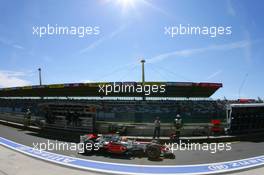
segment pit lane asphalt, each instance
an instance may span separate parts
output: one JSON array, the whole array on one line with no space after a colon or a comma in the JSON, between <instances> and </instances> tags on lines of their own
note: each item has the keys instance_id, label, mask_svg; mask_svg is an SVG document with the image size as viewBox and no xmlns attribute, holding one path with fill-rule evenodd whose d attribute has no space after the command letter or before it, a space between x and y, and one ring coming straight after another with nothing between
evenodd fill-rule
<instances>
[{"instance_id":1,"label":"pit lane asphalt","mask_svg":"<svg viewBox=\"0 0 264 175\"><path fill-rule=\"evenodd\" d=\"M165 159L161 161L151 161L146 158L134 158L130 159L124 156L118 156L99 154L90 156L86 156L78 153L77 151L65 150L54 150L50 152L52 152L69 156L74 157L93 160L108 162L133 164L142 165L187 165L196 164L213 163L220 162L229 161L247 158L262 155L264 154L263 148L264 146L264 140L255 141L231 142L232 149L229 151L219 151L213 154L208 151L175 151L176 159ZM55 143L56 141L47 137L31 131L27 131L3 125L0 125L0 136L7 139L29 146L33 147L33 143L47 143L49 139L49 141ZM64 139L62 137L59 141ZM60 138L59 136L56 138Z\"/></svg>"}]
</instances>

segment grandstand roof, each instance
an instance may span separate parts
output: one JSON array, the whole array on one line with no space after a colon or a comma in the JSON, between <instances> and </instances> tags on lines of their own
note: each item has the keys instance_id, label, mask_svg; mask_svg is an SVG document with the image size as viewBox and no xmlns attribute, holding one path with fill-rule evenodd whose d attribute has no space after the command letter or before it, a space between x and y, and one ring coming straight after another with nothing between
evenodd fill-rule
<instances>
[{"instance_id":1,"label":"grandstand roof","mask_svg":"<svg viewBox=\"0 0 264 175\"><path fill-rule=\"evenodd\" d=\"M0 89L0 97L140 97L144 96L140 93L135 93L137 92L132 93L124 92L126 93L119 92L121 93L111 93L106 96L105 93L99 92L99 86L108 85L114 85L114 82L100 82L96 83L78 83L60 84L56 84L37 86L28 86L20 87L4 88ZM222 83L205 83L183 82L145 82L145 85L165 85L167 90L163 93L152 93L146 97L205 97L209 97L213 94L220 88L222 87ZM124 85L134 85L135 87L143 84L140 82L115 82L115 84Z\"/></svg>"}]
</instances>

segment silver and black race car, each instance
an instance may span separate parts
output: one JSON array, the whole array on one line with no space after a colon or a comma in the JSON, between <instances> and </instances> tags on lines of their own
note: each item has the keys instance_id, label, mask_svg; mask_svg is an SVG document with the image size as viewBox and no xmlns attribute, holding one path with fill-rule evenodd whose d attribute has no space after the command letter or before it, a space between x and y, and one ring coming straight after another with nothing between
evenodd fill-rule
<instances>
[{"instance_id":1,"label":"silver and black race car","mask_svg":"<svg viewBox=\"0 0 264 175\"><path fill-rule=\"evenodd\" d=\"M84 149L84 153L88 155L91 154L95 153L98 151L108 153L117 154L121 154L134 157L142 157L146 156L150 160L155 160L165 158L175 159L175 155L170 151L170 149L165 146L160 144L155 140L154 140L150 142L143 142L132 140L127 139L127 137L121 136L117 134L110 134L99 136L96 134L88 134L80 136L80 143L83 143Z\"/></svg>"}]
</instances>

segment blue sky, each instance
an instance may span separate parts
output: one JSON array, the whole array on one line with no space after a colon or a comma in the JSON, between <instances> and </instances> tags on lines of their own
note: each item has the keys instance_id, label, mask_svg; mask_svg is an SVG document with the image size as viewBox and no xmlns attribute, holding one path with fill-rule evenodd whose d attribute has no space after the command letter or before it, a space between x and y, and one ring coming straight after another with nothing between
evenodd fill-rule
<instances>
[{"instance_id":1,"label":"blue sky","mask_svg":"<svg viewBox=\"0 0 264 175\"><path fill-rule=\"evenodd\" d=\"M264 38L263 29L264 25L263 14L264 2L260 1L240 0L155 0L56 0L49 0L43 1L37 0L19 1L0 0L0 87L19 86L25 85L38 84L38 67L42 68L43 84L77 82L102 81L140 81L140 58L146 59L146 81L182 81L205 82L222 82L224 87L214 94L212 98L221 98L226 97L231 99L242 98L264 98L264 83L263 79L264 71ZM48 24L62 26L100 26L100 34L81 38L74 36L62 36L56 35L41 37L32 34L32 26L44 26ZM216 37L185 35L172 38L164 34L164 26L178 26L178 24L196 26L232 26L232 35L224 35Z\"/></svg>"}]
</instances>

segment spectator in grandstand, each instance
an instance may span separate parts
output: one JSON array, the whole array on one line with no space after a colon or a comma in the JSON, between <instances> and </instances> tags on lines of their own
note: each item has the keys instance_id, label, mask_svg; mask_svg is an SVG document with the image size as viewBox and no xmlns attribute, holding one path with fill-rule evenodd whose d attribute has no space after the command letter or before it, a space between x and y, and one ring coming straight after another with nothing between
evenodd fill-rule
<instances>
[{"instance_id":1,"label":"spectator in grandstand","mask_svg":"<svg viewBox=\"0 0 264 175\"><path fill-rule=\"evenodd\" d=\"M156 117L156 120L154 122L154 133L153 138L154 140L157 136L158 140L160 136L160 122L161 124L160 119L159 117Z\"/></svg>"}]
</instances>

